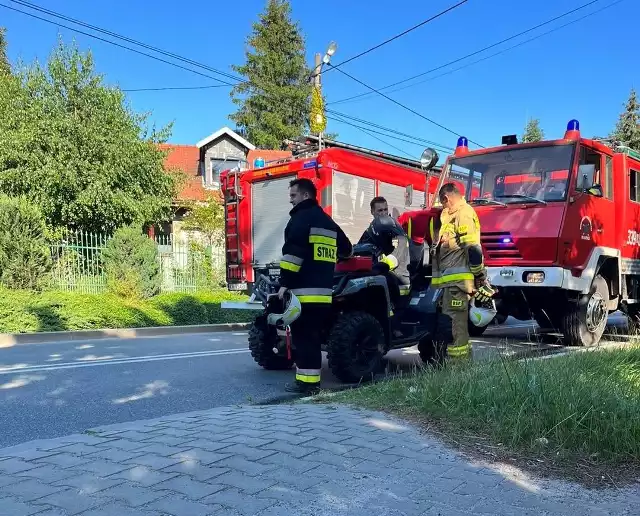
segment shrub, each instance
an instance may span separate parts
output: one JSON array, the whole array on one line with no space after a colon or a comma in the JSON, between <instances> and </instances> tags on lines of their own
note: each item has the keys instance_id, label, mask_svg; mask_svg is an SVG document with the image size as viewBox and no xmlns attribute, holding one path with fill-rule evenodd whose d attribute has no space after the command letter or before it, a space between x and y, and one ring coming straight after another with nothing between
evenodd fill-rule
<instances>
[{"instance_id":1,"label":"shrub","mask_svg":"<svg viewBox=\"0 0 640 516\"><path fill-rule=\"evenodd\" d=\"M47 235L47 229L43 215L37 207L31 204L24 198L13 198L0 194L0 283L10 288L21 289L37 289L43 286L46 281L52 264L50 250Z\"/></svg>"},{"instance_id":2,"label":"shrub","mask_svg":"<svg viewBox=\"0 0 640 516\"><path fill-rule=\"evenodd\" d=\"M90 329L119 328L248 322L257 315L251 311L221 309L220 302L227 300L243 301L247 297L222 290L192 295L178 293L162 294L148 300L127 300L112 294L86 294L71 292L49 291L41 292L10 290L0 287L0 332L20 333Z\"/></svg>"},{"instance_id":3,"label":"shrub","mask_svg":"<svg viewBox=\"0 0 640 516\"><path fill-rule=\"evenodd\" d=\"M139 227L133 225L118 229L108 242L103 254L104 263L107 280L107 288L110 292L122 297L133 299L144 299L152 297L159 292L161 284L161 273L157 247L155 243L141 232Z\"/></svg>"}]
</instances>

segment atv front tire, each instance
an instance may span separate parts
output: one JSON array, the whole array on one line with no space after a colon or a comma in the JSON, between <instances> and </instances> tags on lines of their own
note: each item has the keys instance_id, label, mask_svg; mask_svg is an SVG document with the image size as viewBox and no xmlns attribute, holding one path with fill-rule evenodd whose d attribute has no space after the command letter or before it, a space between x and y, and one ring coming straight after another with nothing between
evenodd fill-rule
<instances>
[{"instance_id":1,"label":"atv front tire","mask_svg":"<svg viewBox=\"0 0 640 516\"><path fill-rule=\"evenodd\" d=\"M279 338L275 327L267 324L265 316L259 315L254 321L249 330L249 334L248 339L250 352L255 362L265 369L270 370L289 370L293 365L294 361L281 354L275 354L272 349L278 346Z\"/></svg>"},{"instance_id":2,"label":"atv front tire","mask_svg":"<svg viewBox=\"0 0 640 516\"><path fill-rule=\"evenodd\" d=\"M340 314L331 329L327 343L327 351L329 367L335 376L343 383L355 383L372 380L381 367L384 354L385 340L385 333L379 321L373 316L365 312L355 311Z\"/></svg>"}]
</instances>

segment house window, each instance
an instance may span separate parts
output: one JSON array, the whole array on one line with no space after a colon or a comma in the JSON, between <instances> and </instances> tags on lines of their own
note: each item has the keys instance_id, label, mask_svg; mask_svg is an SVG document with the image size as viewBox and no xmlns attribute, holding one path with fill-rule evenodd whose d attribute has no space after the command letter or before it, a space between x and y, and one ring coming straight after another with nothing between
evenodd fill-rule
<instances>
[{"instance_id":1,"label":"house window","mask_svg":"<svg viewBox=\"0 0 640 516\"><path fill-rule=\"evenodd\" d=\"M629 197L631 201L636 202L640 202L640 172L632 169L629 172Z\"/></svg>"},{"instance_id":2,"label":"house window","mask_svg":"<svg viewBox=\"0 0 640 516\"><path fill-rule=\"evenodd\" d=\"M205 187L213 189L220 189L220 176L223 171L232 169L238 165L240 161L237 159L211 158L206 172Z\"/></svg>"}]
</instances>

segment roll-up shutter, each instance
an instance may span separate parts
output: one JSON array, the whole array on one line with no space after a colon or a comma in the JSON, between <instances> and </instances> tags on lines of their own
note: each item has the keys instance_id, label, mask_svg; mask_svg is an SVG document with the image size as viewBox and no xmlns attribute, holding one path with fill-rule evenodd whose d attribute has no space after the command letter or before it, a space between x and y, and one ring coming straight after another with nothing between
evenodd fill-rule
<instances>
[{"instance_id":1,"label":"roll-up shutter","mask_svg":"<svg viewBox=\"0 0 640 516\"><path fill-rule=\"evenodd\" d=\"M409 206L405 206L405 187L394 185L380 181L378 184L378 195L384 197L387 201L389 210L389 214L396 218L405 211L418 210L425 202L424 192L414 189L412 199L412 204Z\"/></svg>"},{"instance_id":2,"label":"roll-up shutter","mask_svg":"<svg viewBox=\"0 0 640 516\"><path fill-rule=\"evenodd\" d=\"M369 202L375 195L375 180L364 178L341 172L333 171L332 182L332 218L343 230L348 237L352 244L356 244L372 219Z\"/></svg>"},{"instance_id":3,"label":"roll-up shutter","mask_svg":"<svg viewBox=\"0 0 640 516\"><path fill-rule=\"evenodd\" d=\"M254 183L251 187L252 194L252 219L253 261L258 265L265 265L280 262L284 240L284 230L290 218L289 213L292 207L288 199L289 182L293 179L292 175L283 178L271 179Z\"/></svg>"}]
</instances>

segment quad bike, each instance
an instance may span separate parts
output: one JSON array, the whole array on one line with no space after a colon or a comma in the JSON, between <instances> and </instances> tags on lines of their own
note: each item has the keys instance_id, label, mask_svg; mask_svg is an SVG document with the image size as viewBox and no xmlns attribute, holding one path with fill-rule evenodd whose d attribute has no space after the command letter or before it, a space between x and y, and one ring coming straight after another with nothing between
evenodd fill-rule
<instances>
[{"instance_id":1,"label":"quad bike","mask_svg":"<svg viewBox=\"0 0 640 516\"><path fill-rule=\"evenodd\" d=\"M338 262L334 276L333 297L331 322L322 331L323 351L327 352L329 366L334 375L345 384L371 380L383 367L383 358L389 350L410 347L417 343L420 357L424 364L438 367L443 363L445 356L445 336L451 332L451 320L441 314L442 290L432 287L430 266L423 266L422 258L410 266L411 272L409 291L396 306L392 306L387 281L384 275L374 271L373 265L379 261L382 253L377 246L368 243L354 245L352 257ZM275 370L290 369L294 362L289 345L290 341L286 328L281 325L269 324L269 315L281 311L282 306L273 295L278 291L279 284L261 274L254 285L254 296L266 309L256 318L249 331L249 347L254 360L265 369ZM482 316L481 325L486 326L495 315L495 310L475 311Z\"/></svg>"}]
</instances>

